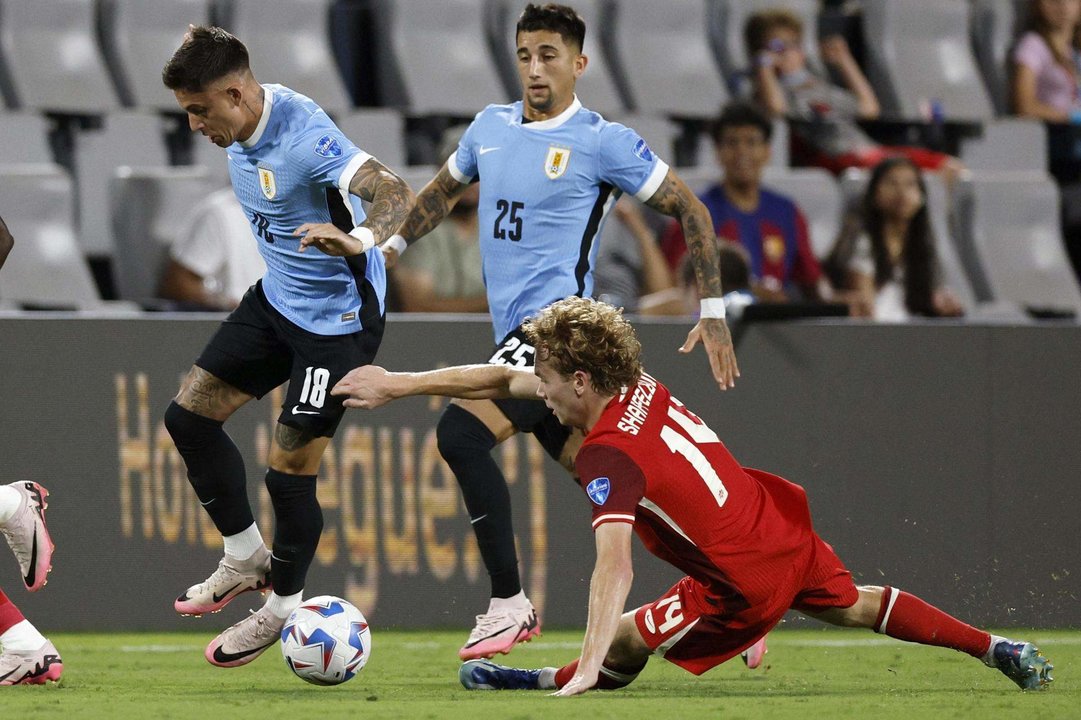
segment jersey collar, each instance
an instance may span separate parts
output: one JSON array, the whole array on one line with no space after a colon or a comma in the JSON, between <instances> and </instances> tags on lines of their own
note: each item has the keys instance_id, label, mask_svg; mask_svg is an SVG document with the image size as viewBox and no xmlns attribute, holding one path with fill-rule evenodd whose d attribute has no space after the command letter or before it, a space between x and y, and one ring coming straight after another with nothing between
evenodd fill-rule
<instances>
[{"instance_id":1,"label":"jersey collar","mask_svg":"<svg viewBox=\"0 0 1081 720\"><path fill-rule=\"evenodd\" d=\"M263 108L261 117L252 135L246 140L240 141L240 145L247 149L254 147L261 139L269 122L273 101L273 93L270 88L263 86L264 91Z\"/></svg>"},{"instance_id":2,"label":"jersey collar","mask_svg":"<svg viewBox=\"0 0 1081 720\"><path fill-rule=\"evenodd\" d=\"M574 99L568 108L558 115L543 121L534 121L527 123L523 123L523 127L533 130L548 130L557 128L564 124L582 108L582 104L575 93ZM524 102L522 110L524 116Z\"/></svg>"}]
</instances>

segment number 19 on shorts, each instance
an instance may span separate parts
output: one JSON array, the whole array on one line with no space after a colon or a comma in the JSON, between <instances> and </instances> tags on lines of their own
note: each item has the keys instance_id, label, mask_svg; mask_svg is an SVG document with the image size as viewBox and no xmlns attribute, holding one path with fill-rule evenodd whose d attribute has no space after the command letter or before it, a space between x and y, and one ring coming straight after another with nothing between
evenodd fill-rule
<instances>
[{"instance_id":1,"label":"number 19 on shorts","mask_svg":"<svg viewBox=\"0 0 1081 720\"><path fill-rule=\"evenodd\" d=\"M301 404L306 404L316 408L322 408L326 398L326 393L330 375L326 368L306 367L304 382L299 400Z\"/></svg>"}]
</instances>

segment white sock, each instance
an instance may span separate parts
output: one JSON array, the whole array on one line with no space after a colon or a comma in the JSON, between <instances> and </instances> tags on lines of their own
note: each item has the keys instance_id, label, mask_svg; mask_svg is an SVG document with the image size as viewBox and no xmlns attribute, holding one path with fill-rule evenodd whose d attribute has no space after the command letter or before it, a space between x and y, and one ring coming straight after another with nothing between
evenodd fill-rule
<instances>
[{"instance_id":1,"label":"white sock","mask_svg":"<svg viewBox=\"0 0 1081 720\"><path fill-rule=\"evenodd\" d=\"M18 509L22 499L22 495L14 488L3 484L0 488L0 524L5 524L15 513Z\"/></svg>"},{"instance_id":2,"label":"white sock","mask_svg":"<svg viewBox=\"0 0 1081 720\"><path fill-rule=\"evenodd\" d=\"M538 689L545 690L557 689L556 680L557 668L551 667L546 667L541 669L538 678Z\"/></svg>"},{"instance_id":3,"label":"white sock","mask_svg":"<svg viewBox=\"0 0 1081 720\"><path fill-rule=\"evenodd\" d=\"M286 596L282 596L272 591L269 596L265 604L265 608L280 619L286 619L298 607L302 600L302 591L292 595Z\"/></svg>"},{"instance_id":4,"label":"white sock","mask_svg":"<svg viewBox=\"0 0 1081 720\"><path fill-rule=\"evenodd\" d=\"M1005 638L991 634L991 641L987 653L981 658L985 665L992 667L997 667L994 658L994 649L997 644L1005 640Z\"/></svg>"},{"instance_id":5,"label":"white sock","mask_svg":"<svg viewBox=\"0 0 1081 720\"><path fill-rule=\"evenodd\" d=\"M490 613L508 609L517 609L529 603L528 599L522 589L519 593L509 598L491 598L488 612Z\"/></svg>"},{"instance_id":6,"label":"white sock","mask_svg":"<svg viewBox=\"0 0 1081 720\"><path fill-rule=\"evenodd\" d=\"M257 525L254 521L248 528L234 535L223 537L225 554L242 561L249 558L257 551L265 546Z\"/></svg>"},{"instance_id":7,"label":"white sock","mask_svg":"<svg viewBox=\"0 0 1081 720\"><path fill-rule=\"evenodd\" d=\"M24 653L32 652L39 649L45 644L46 640L30 622L24 619L16 624L0 635L0 643L5 651Z\"/></svg>"}]
</instances>

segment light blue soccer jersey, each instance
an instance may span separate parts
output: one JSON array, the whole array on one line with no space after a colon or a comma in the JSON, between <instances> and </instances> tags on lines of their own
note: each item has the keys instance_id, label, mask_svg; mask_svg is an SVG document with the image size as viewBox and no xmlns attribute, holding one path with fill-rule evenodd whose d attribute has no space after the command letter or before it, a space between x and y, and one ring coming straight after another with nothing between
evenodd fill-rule
<instances>
[{"instance_id":1,"label":"light blue soccer jersey","mask_svg":"<svg viewBox=\"0 0 1081 720\"><path fill-rule=\"evenodd\" d=\"M529 317L551 302L573 295L591 296L598 237L607 213L622 191L647 201L662 184L669 167L654 155L637 132L588 110L576 99L566 111L549 120L523 123L521 100L509 105L491 105L476 116L447 165L450 172L461 183L480 180L479 221L483 271L497 344Z\"/></svg>"},{"instance_id":2,"label":"light blue soccer jersey","mask_svg":"<svg viewBox=\"0 0 1081 720\"><path fill-rule=\"evenodd\" d=\"M349 194L349 184L356 171L371 157L348 140L321 108L308 98L280 85L264 85L264 107L260 122L250 138L227 147L233 189L246 214L268 270L261 283L268 302L286 318L307 331L323 335L339 335L357 332L383 313L386 276L382 253L375 248L360 256L345 258L328 256L313 246L299 253L300 238L292 234L301 224L332 222L347 233L365 218L360 199Z\"/></svg>"}]
</instances>

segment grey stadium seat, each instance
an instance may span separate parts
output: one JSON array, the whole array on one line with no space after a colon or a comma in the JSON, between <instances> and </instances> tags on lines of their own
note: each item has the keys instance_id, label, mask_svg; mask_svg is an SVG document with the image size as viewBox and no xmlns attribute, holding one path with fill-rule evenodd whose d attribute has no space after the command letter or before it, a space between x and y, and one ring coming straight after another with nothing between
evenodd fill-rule
<instances>
[{"instance_id":1,"label":"grey stadium seat","mask_svg":"<svg viewBox=\"0 0 1081 720\"><path fill-rule=\"evenodd\" d=\"M46 111L92 115L119 107L119 99L109 75L97 41L95 21L95 0L3 0L0 10L0 44L19 107Z\"/></svg>"},{"instance_id":2,"label":"grey stadium seat","mask_svg":"<svg viewBox=\"0 0 1081 720\"><path fill-rule=\"evenodd\" d=\"M663 3L652 0L622 0L617 4L606 5L603 23L610 36L609 55L614 68L628 81L634 111L680 117L713 117L729 97L708 38L707 6L705 0L669 0Z\"/></svg>"},{"instance_id":3,"label":"grey stadium seat","mask_svg":"<svg viewBox=\"0 0 1081 720\"><path fill-rule=\"evenodd\" d=\"M601 10L603 0L578 0L572 5L586 23L586 37L583 52L589 59L586 71L576 84L576 91L585 107L600 113L606 117L624 111L627 106L621 94L620 85L608 61L601 39L604 29ZM518 17L524 6L519 0L496 0L492 9L491 41L496 53L496 61L508 93L513 97L520 97L522 91L516 64L515 30Z\"/></svg>"},{"instance_id":4,"label":"grey stadium seat","mask_svg":"<svg viewBox=\"0 0 1081 720\"><path fill-rule=\"evenodd\" d=\"M109 214L109 183L117 167L122 165L151 166L155 167L167 165L168 161L162 136L162 118L157 115L129 112L122 112L108 115L101 129L82 132L77 136L75 148L76 181L79 195L78 212L79 242L85 253L95 255L110 255L114 249Z\"/></svg>"},{"instance_id":5,"label":"grey stadium seat","mask_svg":"<svg viewBox=\"0 0 1081 720\"><path fill-rule=\"evenodd\" d=\"M208 0L101 0L102 34L105 39L104 50L126 105L152 110L177 111L177 105L171 92L162 85L160 71L181 43L190 24L206 25L210 17Z\"/></svg>"},{"instance_id":6,"label":"grey stadium seat","mask_svg":"<svg viewBox=\"0 0 1081 720\"><path fill-rule=\"evenodd\" d=\"M1046 175L1027 173L985 173L974 175L972 180L974 203L972 222L972 239L984 267L995 299L1010 301L1023 307L1068 310L1081 313L1081 293L1064 250L1059 224L1059 193L1054 181Z\"/></svg>"},{"instance_id":7,"label":"grey stadium seat","mask_svg":"<svg viewBox=\"0 0 1081 720\"><path fill-rule=\"evenodd\" d=\"M53 165L0 166L0 212L15 239L15 245L0 276L0 298L7 303L27 304L48 308L97 309L101 303L88 266L76 243L73 222L73 196L71 180L63 170Z\"/></svg>"},{"instance_id":8,"label":"grey stadium seat","mask_svg":"<svg viewBox=\"0 0 1081 720\"><path fill-rule=\"evenodd\" d=\"M32 112L0 113L0 164L23 163L52 164L54 159L48 143L49 123L44 116Z\"/></svg>"},{"instance_id":9,"label":"grey stadium seat","mask_svg":"<svg viewBox=\"0 0 1081 720\"><path fill-rule=\"evenodd\" d=\"M139 301L155 297L168 250L195 205L212 192L223 185L203 167L130 168L122 167L117 169L110 188L110 215L117 251L114 264L118 294L123 299Z\"/></svg>"},{"instance_id":10,"label":"grey stadium seat","mask_svg":"<svg viewBox=\"0 0 1081 720\"><path fill-rule=\"evenodd\" d=\"M755 13L765 10L786 9L796 14L802 21L804 28L804 50L810 66L817 69L821 67L818 50L817 19L820 4L820 0L712 0L711 23L713 42L720 64L730 82L750 68L752 62L744 41L744 27L748 18Z\"/></svg>"},{"instance_id":11,"label":"grey stadium seat","mask_svg":"<svg viewBox=\"0 0 1081 720\"><path fill-rule=\"evenodd\" d=\"M995 111L1000 115L1009 114L1009 82L1008 61L1010 52L1018 33L1028 0L972 0L970 23L971 38L977 61Z\"/></svg>"},{"instance_id":12,"label":"grey stadium seat","mask_svg":"<svg viewBox=\"0 0 1081 720\"><path fill-rule=\"evenodd\" d=\"M498 74L487 45L485 0L373 0L375 13L379 82L384 104L407 109L415 115L438 114L471 117L491 103L506 103L510 98Z\"/></svg>"},{"instance_id":13,"label":"grey stadium seat","mask_svg":"<svg viewBox=\"0 0 1081 720\"><path fill-rule=\"evenodd\" d=\"M807 222L813 252L819 258L825 257L833 246L839 230L843 208L841 191L833 176L825 170L814 168L784 169L770 167L766 170L763 180L763 185L793 199L802 211Z\"/></svg>"},{"instance_id":14,"label":"grey stadium seat","mask_svg":"<svg viewBox=\"0 0 1081 720\"><path fill-rule=\"evenodd\" d=\"M262 83L277 83L308 96L330 114L349 111L353 106L332 53L329 32L329 16L332 0L232 0L230 31L243 41L249 49L253 71Z\"/></svg>"},{"instance_id":15,"label":"grey stadium seat","mask_svg":"<svg viewBox=\"0 0 1081 720\"><path fill-rule=\"evenodd\" d=\"M1042 121L1017 118L1004 118L983 124L983 137L967 138L963 141L961 156L967 167L975 171L989 170L994 171L1028 171L1047 172L1048 134L1046 125Z\"/></svg>"},{"instance_id":16,"label":"grey stadium seat","mask_svg":"<svg viewBox=\"0 0 1081 720\"><path fill-rule=\"evenodd\" d=\"M347 138L364 151L372 155L389 168L396 171L405 164L406 158L403 119L397 110L386 108L368 108L339 116L335 121Z\"/></svg>"},{"instance_id":17,"label":"grey stadium seat","mask_svg":"<svg viewBox=\"0 0 1081 720\"><path fill-rule=\"evenodd\" d=\"M970 47L968 25L969 9L968 0L863 0L864 32L868 39L868 75L879 97L884 116L926 120L927 103L940 101L947 119L977 121L989 119L994 113Z\"/></svg>"}]
</instances>

